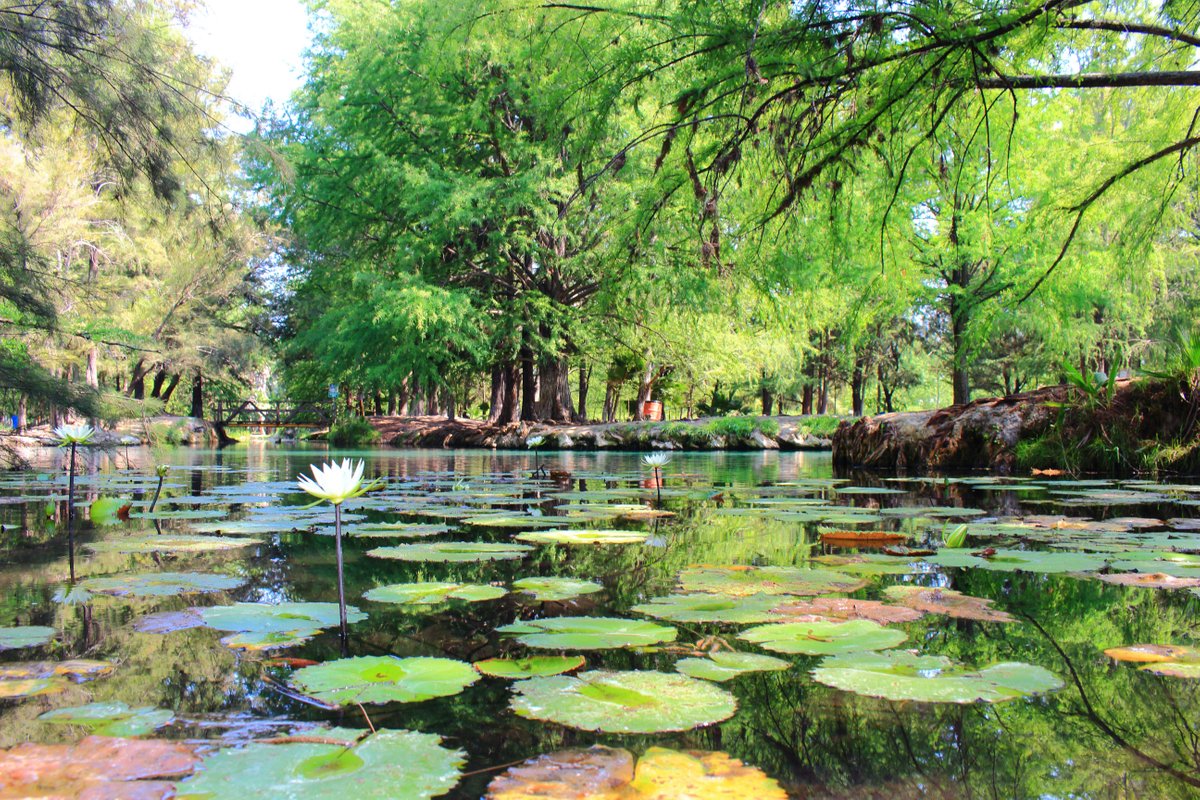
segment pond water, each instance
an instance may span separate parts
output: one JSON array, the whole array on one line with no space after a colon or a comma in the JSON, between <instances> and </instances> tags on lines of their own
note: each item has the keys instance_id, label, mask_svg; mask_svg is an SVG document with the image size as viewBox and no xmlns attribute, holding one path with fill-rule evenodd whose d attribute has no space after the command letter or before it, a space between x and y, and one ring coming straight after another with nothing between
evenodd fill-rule
<instances>
[{"instance_id":1,"label":"pond water","mask_svg":"<svg viewBox=\"0 0 1200 800\"><path fill-rule=\"evenodd\" d=\"M46 712L100 702L169 710L142 730L158 738L205 743L202 752L295 733L320 743L326 726L424 731L465 756L436 789L410 789L411 796L482 797L505 768L541 754L600 744L641 754L651 747L725 752L761 770L794 798L1200 797L1200 652L1192 651L1200 601L1200 484L1043 478L835 476L825 455L774 453L676 454L658 482L639 454L286 449L249 445L222 450L80 452L75 587L69 584L63 454L50 453L31 471L0 475L0 699L0 744L76 742L90 727L38 718ZM372 660L366 674L305 677L304 666L340 658L335 611L315 622L302 610L272 618L240 608L195 612L238 603L337 602L335 546L328 506L311 508L293 478L328 455L361 457L384 488L346 506L345 576L351 656L431 657L465 662L422 681L415 661L392 673ZM568 675L518 680L480 675L466 663L537 656L570 656ZM362 761L307 761L293 794L265 788L262 797L325 797L302 780L336 781L373 762L364 750ZM231 762L231 790L194 796L257 798ZM170 465L155 518L146 517L159 461ZM565 599L543 599L512 584L530 577L568 578L580 583L521 584ZM52 627L40 643L4 633L15 626ZM1133 645L1178 645L1181 650L1141 649L1111 657L1104 650ZM515 545L526 549L430 546L449 542ZM429 582L452 584L371 592L379 587ZM746 783L736 797L775 796ZM641 532L608 538L565 531ZM554 477L530 477L536 465Z\"/></svg>"}]
</instances>

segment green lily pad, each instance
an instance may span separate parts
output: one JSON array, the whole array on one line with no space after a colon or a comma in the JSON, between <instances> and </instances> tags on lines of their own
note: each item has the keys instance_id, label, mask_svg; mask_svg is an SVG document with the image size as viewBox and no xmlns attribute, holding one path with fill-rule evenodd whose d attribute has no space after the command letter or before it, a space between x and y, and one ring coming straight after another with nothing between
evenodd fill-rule
<instances>
[{"instance_id":1,"label":"green lily pad","mask_svg":"<svg viewBox=\"0 0 1200 800\"><path fill-rule=\"evenodd\" d=\"M218 630L242 633L297 633L305 637L313 635L319 630L339 624L338 604L317 602L286 602L277 604L255 603L237 603L232 605L203 608L195 610L206 626ZM347 621L352 623L364 620L367 615L353 606L347 606Z\"/></svg>"},{"instance_id":2,"label":"green lily pad","mask_svg":"<svg viewBox=\"0 0 1200 800\"><path fill-rule=\"evenodd\" d=\"M736 700L732 694L707 682L676 674L651 671L617 671L593 670L574 676L539 677L516 684L511 707L519 716L553 722L580 729L616 733L651 733L687 730L727 719L736 711Z\"/></svg>"},{"instance_id":3,"label":"green lily pad","mask_svg":"<svg viewBox=\"0 0 1200 800\"><path fill-rule=\"evenodd\" d=\"M555 527L566 524L567 520L560 517L548 517L525 514L482 514L464 520L465 524L478 527L530 529Z\"/></svg>"},{"instance_id":4,"label":"green lily pad","mask_svg":"<svg viewBox=\"0 0 1200 800\"><path fill-rule=\"evenodd\" d=\"M351 526L345 531L350 537L377 538L415 538L438 535L451 531L452 527L444 524L428 523L364 523ZM333 534L333 529L329 528L328 533ZM323 528L319 533L327 532Z\"/></svg>"},{"instance_id":5,"label":"green lily pad","mask_svg":"<svg viewBox=\"0 0 1200 800\"><path fill-rule=\"evenodd\" d=\"M770 656L750 653L717 651L706 658L684 658L676 663L677 671L690 677L712 681L723 682L750 672L785 670L792 666L790 662Z\"/></svg>"},{"instance_id":6,"label":"green lily pad","mask_svg":"<svg viewBox=\"0 0 1200 800\"><path fill-rule=\"evenodd\" d=\"M436 697L455 695L478 680L479 674L468 664L453 659L424 657L397 658L390 656L365 656L340 659L301 669L293 674L292 682L302 692L324 702L339 705L363 703L414 702Z\"/></svg>"},{"instance_id":7,"label":"green lily pad","mask_svg":"<svg viewBox=\"0 0 1200 800\"><path fill-rule=\"evenodd\" d=\"M642 620L602 617L557 617L522 621L498 628L499 633L517 636L517 641L527 646L545 649L584 650L611 649L634 646L648 646L675 640L677 632L673 627L664 626Z\"/></svg>"},{"instance_id":8,"label":"green lily pad","mask_svg":"<svg viewBox=\"0 0 1200 800\"><path fill-rule=\"evenodd\" d=\"M65 690L72 682L79 683L110 675L116 667L112 662L83 659L73 659L59 662L28 662L8 663L0 665L0 699L20 698L57 693Z\"/></svg>"},{"instance_id":9,"label":"green lily pad","mask_svg":"<svg viewBox=\"0 0 1200 800\"><path fill-rule=\"evenodd\" d=\"M101 526L113 525L123 521L121 517L121 510L128 507L129 501L124 499L108 497L99 497L90 503L89 518L94 525Z\"/></svg>"},{"instance_id":10,"label":"green lily pad","mask_svg":"<svg viewBox=\"0 0 1200 800\"><path fill-rule=\"evenodd\" d=\"M81 586L90 592L126 596L173 596L182 594L226 591L236 588L244 583L243 579L229 576L214 574L163 572L88 579L81 582Z\"/></svg>"},{"instance_id":11,"label":"green lily pad","mask_svg":"<svg viewBox=\"0 0 1200 800\"><path fill-rule=\"evenodd\" d=\"M971 670L943 656L923 656L901 651L883 653L859 653L825 659L811 674L819 682L848 692L897 701L904 700L939 703L995 703L1055 691L1063 686L1062 680L1044 668L1024 663L1010 662L995 664L980 670Z\"/></svg>"},{"instance_id":12,"label":"green lily pad","mask_svg":"<svg viewBox=\"0 0 1200 800\"><path fill-rule=\"evenodd\" d=\"M383 547L367 551L368 556L406 561L451 562L470 562L492 560L505 560L522 558L532 547L528 545L512 543L444 542L426 543L422 542Z\"/></svg>"},{"instance_id":13,"label":"green lily pad","mask_svg":"<svg viewBox=\"0 0 1200 800\"><path fill-rule=\"evenodd\" d=\"M557 577L530 577L519 579L513 582L513 587L521 592L532 594L534 600L541 602L555 602L568 600L581 595L602 591L604 585L591 581Z\"/></svg>"},{"instance_id":14,"label":"green lily pad","mask_svg":"<svg viewBox=\"0 0 1200 800\"><path fill-rule=\"evenodd\" d=\"M646 603L633 606L632 611L646 615L678 622L744 624L768 622L774 618L769 611L781 603L779 595L758 594L745 596L730 596L699 592L690 594L676 594L654 598Z\"/></svg>"},{"instance_id":15,"label":"green lily pad","mask_svg":"<svg viewBox=\"0 0 1200 800\"><path fill-rule=\"evenodd\" d=\"M147 735L171 722L174 718L173 711L151 707L132 708L122 702L99 702L80 706L58 709L44 713L37 718L43 721L88 727L94 735L121 737L133 737Z\"/></svg>"},{"instance_id":16,"label":"green lily pad","mask_svg":"<svg viewBox=\"0 0 1200 800\"><path fill-rule=\"evenodd\" d=\"M304 628L291 631L266 631L238 632L222 638L220 642L227 647L234 649L261 652L292 647L308 641L321 631L320 629Z\"/></svg>"},{"instance_id":17,"label":"green lily pad","mask_svg":"<svg viewBox=\"0 0 1200 800\"><path fill-rule=\"evenodd\" d=\"M534 656L520 659L508 659L496 658L475 662L474 667L484 675L509 679L525 679L563 674L579 669L586 664L583 656Z\"/></svg>"},{"instance_id":18,"label":"green lily pad","mask_svg":"<svg viewBox=\"0 0 1200 800\"><path fill-rule=\"evenodd\" d=\"M457 784L465 760L462 752L445 748L437 735L400 730L381 730L375 733L337 729L312 736L296 737L296 742L252 743L243 747L225 748L205 758L195 776L177 785L177 800L285 800L298 797L307 800L390 800L395 797L423 800L445 794Z\"/></svg>"},{"instance_id":19,"label":"green lily pad","mask_svg":"<svg viewBox=\"0 0 1200 800\"><path fill-rule=\"evenodd\" d=\"M807 569L783 566L772 567L734 566L701 566L688 569L680 574L679 583L682 589L688 592L706 592L738 597L757 594L819 595L834 592L847 592L854 591L866 585L866 581L836 571L820 569Z\"/></svg>"},{"instance_id":20,"label":"green lily pad","mask_svg":"<svg viewBox=\"0 0 1200 800\"><path fill-rule=\"evenodd\" d=\"M870 620L851 620L843 622L798 622L761 625L744 631L738 638L777 652L811 655L831 655L862 651L881 650L896 646L908 638L902 631L886 628Z\"/></svg>"},{"instance_id":21,"label":"green lily pad","mask_svg":"<svg viewBox=\"0 0 1200 800\"><path fill-rule=\"evenodd\" d=\"M433 605L456 600L468 602L478 602L496 599L508 594L504 588L485 584L467 584L428 582L395 584L375 588L365 593L364 598L372 601L405 605Z\"/></svg>"},{"instance_id":22,"label":"green lily pad","mask_svg":"<svg viewBox=\"0 0 1200 800\"><path fill-rule=\"evenodd\" d=\"M614 530L555 530L531 532L518 534L514 538L521 541L539 544L599 545L642 544L650 537L648 533Z\"/></svg>"},{"instance_id":23,"label":"green lily pad","mask_svg":"<svg viewBox=\"0 0 1200 800\"><path fill-rule=\"evenodd\" d=\"M83 547L93 552L146 553L161 551L174 552L204 552L234 549L259 544L258 540L247 537L161 534L157 535L136 536L85 543Z\"/></svg>"},{"instance_id":24,"label":"green lily pad","mask_svg":"<svg viewBox=\"0 0 1200 800\"><path fill-rule=\"evenodd\" d=\"M0 650L17 649L46 645L57 633L55 628L44 626L16 626L0 628Z\"/></svg>"},{"instance_id":25,"label":"green lily pad","mask_svg":"<svg viewBox=\"0 0 1200 800\"><path fill-rule=\"evenodd\" d=\"M945 567L971 567L997 571L1021 571L1039 573L1091 572L1103 567L1107 561L1102 557L1085 553L1000 549L984 557L974 555L969 549L943 549L925 559L930 563Z\"/></svg>"}]
</instances>

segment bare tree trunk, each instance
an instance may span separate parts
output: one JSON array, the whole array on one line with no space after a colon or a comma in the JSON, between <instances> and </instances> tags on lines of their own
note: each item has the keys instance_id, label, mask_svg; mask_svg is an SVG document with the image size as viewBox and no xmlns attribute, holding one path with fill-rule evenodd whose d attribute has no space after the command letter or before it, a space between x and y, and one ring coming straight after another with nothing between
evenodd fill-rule
<instances>
[{"instance_id":1,"label":"bare tree trunk","mask_svg":"<svg viewBox=\"0 0 1200 800\"><path fill-rule=\"evenodd\" d=\"M851 385L852 395L852 412L853 416L858 417L863 416L864 410L864 401L865 379L864 371L865 367L865 359L861 356L857 356L854 362Z\"/></svg>"},{"instance_id":2,"label":"bare tree trunk","mask_svg":"<svg viewBox=\"0 0 1200 800\"><path fill-rule=\"evenodd\" d=\"M130 383L128 389L127 394L135 399L144 399L144 378L147 371L145 368L145 361L142 357L136 363L131 374Z\"/></svg>"},{"instance_id":3,"label":"bare tree trunk","mask_svg":"<svg viewBox=\"0 0 1200 800\"><path fill-rule=\"evenodd\" d=\"M616 405L619 398L621 383L611 381L606 383L606 391L602 416L603 423L610 423L615 420L616 410Z\"/></svg>"},{"instance_id":4,"label":"bare tree trunk","mask_svg":"<svg viewBox=\"0 0 1200 800\"><path fill-rule=\"evenodd\" d=\"M658 375L653 364L650 360L647 353L646 365L639 384L639 388L636 400L635 413L635 420L641 421L645 419L644 408L645 403L649 400L652 394L654 383Z\"/></svg>"},{"instance_id":5,"label":"bare tree trunk","mask_svg":"<svg viewBox=\"0 0 1200 800\"><path fill-rule=\"evenodd\" d=\"M383 416L383 399L381 391L375 391L373 395L373 399L374 411L376 416Z\"/></svg>"},{"instance_id":6,"label":"bare tree trunk","mask_svg":"<svg viewBox=\"0 0 1200 800\"><path fill-rule=\"evenodd\" d=\"M203 377L201 371L197 370L196 371L192 386L192 396L190 414L192 417L204 419L204 404Z\"/></svg>"},{"instance_id":7,"label":"bare tree trunk","mask_svg":"<svg viewBox=\"0 0 1200 800\"><path fill-rule=\"evenodd\" d=\"M151 393L151 398L160 398L163 387L166 381L167 375L166 370L160 368L156 373L152 384Z\"/></svg>"},{"instance_id":8,"label":"bare tree trunk","mask_svg":"<svg viewBox=\"0 0 1200 800\"><path fill-rule=\"evenodd\" d=\"M515 361L504 366L504 391L502 409L498 421L501 425L517 421L520 401L519 366Z\"/></svg>"},{"instance_id":9,"label":"bare tree trunk","mask_svg":"<svg viewBox=\"0 0 1200 800\"><path fill-rule=\"evenodd\" d=\"M535 374L532 350L525 344L520 350L521 374L521 403L520 420L525 421L531 421L535 419L535 404L537 389L537 379Z\"/></svg>"},{"instance_id":10,"label":"bare tree trunk","mask_svg":"<svg viewBox=\"0 0 1200 800\"><path fill-rule=\"evenodd\" d=\"M172 374L171 379L165 389L164 389L160 398L164 404L169 402L180 381L181 377L180 373L177 372Z\"/></svg>"},{"instance_id":11,"label":"bare tree trunk","mask_svg":"<svg viewBox=\"0 0 1200 800\"><path fill-rule=\"evenodd\" d=\"M442 387L441 394L442 406L445 411L445 415L449 421L455 420L457 415L456 402L451 390L447 387Z\"/></svg>"},{"instance_id":12,"label":"bare tree trunk","mask_svg":"<svg viewBox=\"0 0 1200 800\"><path fill-rule=\"evenodd\" d=\"M21 431L25 429L27 425L27 397L23 394L18 397L17 416L17 430Z\"/></svg>"},{"instance_id":13,"label":"bare tree trunk","mask_svg":"<svg viewBox=\"0 0 1200 800\"><path fill-rule=\"evenodd\" d=\"M86 379L87 385L93 388L99 388L98 359L98 351L97 347L93 345L89 350L87 356Z\"/></svg>"},{"instance_id":14,"label":"bare tree trunk","mask_svg":"<svg viewBox=\"0 0 1200 800\"><path fill-rule=\"evenodd\" d=\"M804 384L802 392L802 402L801 415L811 415L813 411L814 390L812 384Z\"/></svg>"},{"instance_id":15,"label":"bare tree trunk","mask_svg":"<svg viewBox=\"0 0 1200 800\"><path fill-rule=\"evenodd\" d=\"M497 364L491 368L491 384L489 398L489 407L488 422L494 424L499 423L505 411L504 406L506 391L506 373L503 365Z\"/></svg>"},{"instance_id":16,"label":"bare tree trunk","mask_svg":"<svg viewBox=\"0 0 1200 800\"><path fill-rule=\"evenodd\" d=\"M587 423L587 399L592 369L593 368L582 363L579 368L578 389L578 405L577 418L580 423Z\"/></svg>"},{"instance_id":17,"label":"bare tree trunk","mask_svg":"<svg viewBox=\"0 0 1200 800\"><path fill-rule=\"evenodd\" d=\"M395 390L391 390L388 392L387 403L387 408L386 412L388 416L395 416L397 408L397 394Z\"/></svg>"}]
</instances>

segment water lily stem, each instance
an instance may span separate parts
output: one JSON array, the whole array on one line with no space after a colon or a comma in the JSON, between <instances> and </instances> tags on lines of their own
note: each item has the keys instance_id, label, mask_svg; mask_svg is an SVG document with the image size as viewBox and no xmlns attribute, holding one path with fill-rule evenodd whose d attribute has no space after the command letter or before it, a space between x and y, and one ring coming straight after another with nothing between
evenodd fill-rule
<instances>
[{"instance_id":1,"label":"water lily stem","mask_svg":"<svg viewBox=\"0 0 1200 800\"><path fill-rule=\"evenodd\" d=\"M75 482L76 452L77 444L72 441L70 453L68 500L67 512L69 572L70 582L73 586L75 580L74 541L74 529L73 525L74 515L74 492Z\"/></svg>"},{"instance_id":2,"label":"water lily stem","mask_svg":"<svg viewBox=\"0 0 1200 800\"><path fill-rule=\"evenodd\" d=\"M657 502L660 508L661 506L661 484L662 484L660 467L654 467L655 483L657 495Z\"/></svg>"},{"instance_id":3,"label":"water lily stem","mask_svg":"<svg viewBox=\"0 0 1200 800\"><path fill-rule=\"evenodd\" d=\"M349 656L347 617L345 599L342 540L341 503L334 505L335 529L335 542L340 623L341 647L341 654L344 658Z\"/></svg>"},{"instance_id":4,"label":"water lily stem","mask_svg":"<svg viewBox=\"0 0 1200 800\"><path fill-rule=\"evenodd\" d=\"M164 476L159 475L155 493L148 512L153 513L160 496L164 481Z\"/></svg>"}]
</instances>

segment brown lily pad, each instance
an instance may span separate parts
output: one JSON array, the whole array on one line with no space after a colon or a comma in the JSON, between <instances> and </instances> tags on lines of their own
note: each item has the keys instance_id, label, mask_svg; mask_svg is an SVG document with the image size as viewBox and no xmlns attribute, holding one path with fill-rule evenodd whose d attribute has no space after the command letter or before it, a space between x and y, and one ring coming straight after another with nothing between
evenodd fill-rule
<instances>
[{"instance_id":1,"label":"brown lily pad","mask_svg":"<svg viewBox=\"0 0 1200 800\"><path fill-rule=\"evenodd\" d=\"M720 798L724 800L785 800L786 794L778 784L759 770L721 752L681 751L652 746L635 764L633 755L627 750L595 746L589 749L562 751L534 758L503 773L489 784L486 800L530 800L534 798L576 798L580 800L673 800L686 797Z\"/></svg>"},{"instance_id":2,"label":"brown lily pad","mask_svg":"<svg viewBox=\"0 0 1200 800\"><path fill-rule=\"evenodd\" d=\"M831 546L851 548L870 547L880 547L897 544L905 541L908 537L901 533L885 531L869 531L838 530L832 531L820 532L820 542Z\"/></svg>"},{"instance_id":3,"label":"brown lily pad","mask_svg":"<svg viewBox=\"0 0 1200 800\"><path fill-rule=\"evenodd\" d=\"M941 614L957 618L993 622L1012 622L1015 618L1005 612L992 607L992 600L965 595L954 590L912 586L892 586L885 590L886 596L897 604L928 613Z\"/></svg>"},{"instance_id":4,"label":"brown lily pad","mask_svg":"<svg viewBox=\"0 0 1200 800\"><path fill-rule=\"evenodd\" d=\"M1104 651L1105 655L1119 661L1135 663L1156 663L1186 660L1200 660L1200 653L1192 648L1179 645L1136 644L1127 646L1110 648Z\"/></svg>"},{"instance_id":5,"label":"brown lily pad","mask_svg":"<svg viewBox=\"0 0 1200 800\"><path fill-rule=\"evenodd\" d=\"M134 623L134 628L137 632L152 634L165 634L204 626L204 620L190 608L182 611L169 611L150 614L140 618Z\"/></svg>"},{"instance_id":6,"label":"brown lily pad","mask_svg":"<svg viewBox=\"0 0 1200 800\"><path fill-rule=\"evenodd\" d=\"M778 621L800 622L824 620L838 621L858 619L866 619L883 624L911 622L922 617L925 611L902 605L890 605L879 601L833 597L819 597L809 600L783 604L771 609L770 613L785 618Z\"/></svg>"},{"instance_id":7,"label":"brown lily pad","mask_svg":"<svg viewBox=\"0 0 1200 800\"><path fill-rule=\"evenodd\" d=\"M1098 579L1107 583L1118 585L1162 589L1176 589L1196 587L1200 586L1200 578L1181 578L1162 573L1144 573L1128 572L1095 575Z\"/></svg>"},{"instance_id":8,"label":"brown lily pad","mask_svg":"<svg viewBox=\"0 0 1200 800\"><path fill-rule=\"evenodd\" d=\"M0 752L0 800L15 800L19 798L77 798L81 800L157 800L174 796L173 781L191 773L199 761L191 748L183 743L154 740L90 736L75 744L44 745L28 743Z\"/></svg>"}]
</instances>

